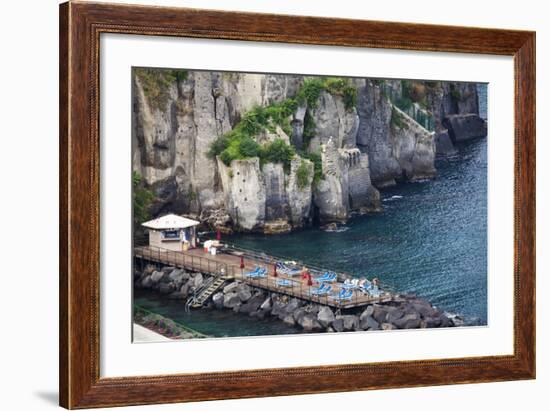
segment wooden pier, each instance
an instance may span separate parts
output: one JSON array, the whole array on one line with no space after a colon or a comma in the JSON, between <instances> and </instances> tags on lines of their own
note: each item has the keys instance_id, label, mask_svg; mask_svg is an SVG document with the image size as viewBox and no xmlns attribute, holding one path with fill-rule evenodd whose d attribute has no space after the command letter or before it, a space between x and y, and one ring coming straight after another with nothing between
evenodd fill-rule
<instances>
[{"instance_id":1,"label":"wooden pier","mask_svg":"<svg viewBox=\"0 0 550 411\"><path fill-rule=\"evenodd\" d=\"M227 247L218 248L218 253L214 255L209 254L198 248L181 251L174 251L151 246L139 246L134 248L134 257L143 261L153 262L202 273L230 280L238 280L246 283L253 287L298 298L307 301L342 309L358 307L379 302L386 302L392 299L392 294L382 292L380 296L372 296L359 290L354 290L351 300L339 301L329 296L312 296L311 291L317 288L319 284L308 285L306 280L302 279L298 276L292 277L278 272L276 277L274 267L277 262L285 262L280 259L264 254L260 255ZM250 278L244 275L259 266L267 268L268 276L261 278ZM333 296L342 290L344 274L340 273L337 281L331 283ZM291 286L282 287L277 284L277 279L287 279L291 282ZM313 276L323 274L317 269L309 269ZM241 258L244 266L241 270Z\"/></svg>"}]
</instances>

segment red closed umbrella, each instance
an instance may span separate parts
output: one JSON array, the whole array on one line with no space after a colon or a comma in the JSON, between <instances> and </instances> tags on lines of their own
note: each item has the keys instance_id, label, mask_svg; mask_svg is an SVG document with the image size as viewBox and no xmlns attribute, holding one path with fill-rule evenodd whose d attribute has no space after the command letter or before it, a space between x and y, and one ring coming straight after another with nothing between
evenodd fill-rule
<instances>
[{"instance_id":1,"label":"red closed umbrella","mask_svg":"<svg viewBox=\"0 0 550 411\"><path fill-rule=\"evenodd\" d=\"M245 265L244 264L244 257L242 256L240 256L240 268L241 270L244 269Z\"/></svg>"},{"instance_id":2,"label":"red closed umbrella","mask_svg":"<svg viewBox=\"0 0 550 411\"><path fill-rule=\"evenodd\" d=\"M277 266L275 263L273 267L274 268L273 271L273 276L276 277L277 277L278 273L277 272Z\"/></svg>"},{"instance_id":3,"label":"red closed umbrella","mask_svg":"<svg viewBox=\"0 0 550 411\"><path fill-rule=\"evenodd\" d=\"M216 238L219 242L221 239L221 232L219 228L217 230Z\"/></svg>"}]
</instances>

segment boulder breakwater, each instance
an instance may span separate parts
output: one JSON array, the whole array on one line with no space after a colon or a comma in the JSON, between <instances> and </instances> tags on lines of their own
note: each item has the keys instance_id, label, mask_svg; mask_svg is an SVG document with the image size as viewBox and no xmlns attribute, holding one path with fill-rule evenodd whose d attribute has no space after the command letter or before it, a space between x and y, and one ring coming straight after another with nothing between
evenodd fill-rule
<instances>
[{"instance_id":1,"label":"boulder breakwater","mask_svg":"<svg viewBox=\"0 0 550 411\"><path fill-rule=\"evenodd\" d=\"M362 331L451 327L463 325L462 318L455 316L451 317L428 302L412 294L395 294L388 302L371 304L347 310L336 309L325 305L288 296L281 293L269 292L239 281L228 279L220 289L209 298L199 310L211 310L230 311L236 316L246 316L254 318L258 321L278 320L290 328L307 333ZM167 299L181 302L181 310L186 310L186 303L205 282L209 280L209 275L168 266L160 268L148 264L145 268L134 272L134 288L147 290ZM181 335L177 331L164 334L173 338L194 338L188 329ZM158 331L159 324L164 325L163 321L157 318L156 322L140 323ZM138 318L144 318L141 313Z\"/></svg>"}]
</instances>

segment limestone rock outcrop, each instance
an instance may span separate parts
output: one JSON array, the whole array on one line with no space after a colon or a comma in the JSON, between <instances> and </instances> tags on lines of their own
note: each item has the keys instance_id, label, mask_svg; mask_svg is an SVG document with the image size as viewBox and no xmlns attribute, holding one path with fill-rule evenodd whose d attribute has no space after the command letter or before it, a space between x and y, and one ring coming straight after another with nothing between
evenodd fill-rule
<instances>
[{"instance_id":1,"label":"limestone rock outcrop","mask_svg":"<svg viewBox=\"0 0 550 411\"><path fill-rule=\"evenodd\" d=\"M360 121L359 131L357 137L357 146L364 152L368 153L369 157L371 179L377 187L381 187L395 184L395 177L401 174L400 166L393 154L393 146L390 134L392 114L392 105L387 96L383 93L383 89L372 80L363 79L357 80L358 88L358 97L357 108Z\"/></svg>"},{"instance_id":2,"label":"limestone rock outcrop","mask_svg":"<svg viewBox=\"0 0 550 411\"><path fill-rule=\"evenodd\" d=\"M235 225L247 231L252 231L260 229L263 225L266 219L266 188L264 176L260 169L259 159L257 158L242 160L234 160L231 164L230 168L226 166L218 159L218 166L222 188L225 200L225 208Z\"/></svg>"},{"instance_id":3,"label":"limestone rock outcrop","mask_svg":"<svg viewBox=\"0 0 550 411\"><path fill-rule=\"evenodd\" d=\"M432 178L436 175L434 163L435 159L435 133L427 130L395 106L393 116L399 116L399 120L392 125L390 135L393 142L393 154L399 164L401 176L404 176L408 181L413 181Z\"/></svg>"},{"instance_id":4,"label":"limestone rock outcrop","mask_svg":"<svg viewBox=\"0 0 550 411\"><path fill-rule=\"evenodd\" d=\"M487 136L487 122L475 114L456 114L454 115L450 115L444 118L443 124L448 130L449 136L454 143L466 141Z\"/></svg>"},{"instance_id":5,"label":"limestone rock outcrop","mask_svg":"<svg viewBox=\"0 0 550 411\"><path fill-rule=\"evenodd\" d=\"M418 122L395 105L405 96L403 82L398 80L377 80L358 78L349 81L355 92L352 105L341 90L323 86L314 105L296 97L310 76L189 71L182 76L169 76L158 70L157 77L133 74L133 171L141 176L144 185L151 190L155 198L149 212L154 216L169 212L194 215L210 226L242 231L284 232L310 224L317 216L324 223L345 221L353 211L368 212L381 210L380 195L377 189L403 181L421 180L435 176L435 154L453 154L457 143L486 133L486 122L480 119L476 85L471 83L421 82L424 106L419 111L433 114L435 133L427 130ZM235 128L247 113L255 108L285 103L294 98L295 103L284 127L279 123L260 130L253 138L262 147L280 140L297 152L293 159L285 163L245 156L226 163L211 155L212 144Z\"/></svg>"},{"instance_id":6,"label":"limestone rock outcrop","mask_svg":"<svg viewBox=\"0 0 550 411\"><path fill-rule=\"evenodd\" d=\"M341 96L329 94L327 91L321 91L318 101L317 107L312 110L312 115L315 125L315 134L309 143L308 150L312 152L319 152L322 145L326 144L331 137L334 141L334 143L337 147L356 148L356 140L359 127L359 117L355 108L347 109Z\"/></svg>"}]
</instances>

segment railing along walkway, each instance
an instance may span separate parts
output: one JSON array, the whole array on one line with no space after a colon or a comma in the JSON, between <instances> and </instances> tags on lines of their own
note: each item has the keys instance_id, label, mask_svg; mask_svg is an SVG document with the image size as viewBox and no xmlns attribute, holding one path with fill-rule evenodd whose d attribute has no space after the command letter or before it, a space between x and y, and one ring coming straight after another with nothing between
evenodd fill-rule
<instances>
[{"instance_id":1,"label":"railing along walkway","mask_svg":"<svg viewBox=\"0 0 550 411\"><path fill-rule=\"evenodd\" d=\"M330 295L317 296L312 293L321 284L308 285L305 280L294 278L282 273L275 275L274 264L286 261L265 255L258 256L244 250L225 249L229 252L224 252L214 255L206 254L200 249L193 249L186 251L174 251L151 246L135 247L134 257L146 260L228 279L233 278L249 284L250 286L320 304L338 308L352 308L374 303L390 301L393 296L389 293L383 293L379 296L373 296L355 289L350 300L341 301L330 296L336 295L343 289L343 283L339 281L331 282L332 291ZM258 266L266 268L268 272L265 277L255 278L248 277L246 273L252 271ZM318 267L312 270L308 264L308 271L318 275L326 271ZM282 286L278 284L278 279L286 279L290 281L290 286ZM240 266L241 257L245 265L241 270ZM340 273L339 279L348 275Z\"/></svg>"}]
</instances>

